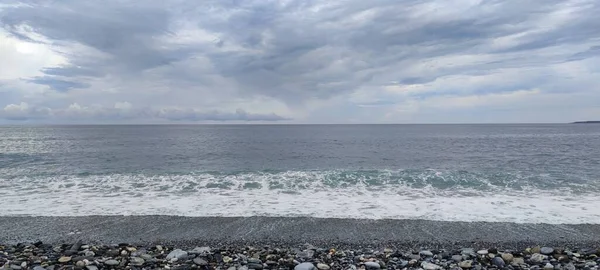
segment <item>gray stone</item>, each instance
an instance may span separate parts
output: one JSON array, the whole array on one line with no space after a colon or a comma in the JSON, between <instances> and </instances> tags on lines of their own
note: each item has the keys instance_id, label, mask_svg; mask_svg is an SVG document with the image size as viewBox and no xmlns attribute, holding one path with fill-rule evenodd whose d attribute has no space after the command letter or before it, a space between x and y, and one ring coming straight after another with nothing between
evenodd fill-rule
<instances>
[{"instance_id":1,"label":"gray stone","mask_svg":"<svg viewBox=\"0 0 600 270\"><path fill-rule=\"evenodd\" d=\"M492 264L500 268L504 267L505 266L505 262L502 258L498 257L496 257L492 259Z\"/></svg>"},{"instance_id":2,"label":"gray stone","mask_svg":"<svg viewBox=\"0 0 600 270\"><path fill-rule=\"evenodd\" d=\"M208 263L205 259L201 258L197 258L193 259L193 261L196 265L203 266L207 266L208 264Z\"/></svg>"},{"instance_id":3,"label":"gray stone","mask_svg":"<svg viewBox=\"0 0 600 270\"><path fill-rule=\"evenodd\" d=\"M144 249L139 249L141 250L136 250L131 253L131 256L136 257L140 257L142 255L147 253L148 252Z\"/></svg>"},{"instance_id":4,"label":"gray stone","mask_svg":"<svg viewBox=\"0 0 600 270\"><path fill-rule=\"evenodd\" d=\"M507 263L513 262L512 261L514 257L512 254L508 253L503 253L501 256L503 260Z\"/></svg>"},{"instance_id":5,"label":"gray stone","mask_svg":"<svg viewBox=\"0 0 600 270\"><path fill-rule=\"evenodd\" d=\"M307 249L298 253L298 257L307 259L309 258L313 258L315 253L316 252L312 249Z\"/></svg>"},{"instance_id":6,"label":"gray stone","mask_svg":"<svg viewBox=\"0 0 600 270\"><path fill-rule=\"evenodd\" d=\"M143 254L139 256L141 257L140 258L144 259L144 260L148 261L153 259L153 256L149 254Z\"/></svg>"},{"instance_id":7,"label":"gray stone","mask_svg":"<svg viewBox=\"0 0 600 270\"><path fill-rule=\"evenodd\" d=\"M466 261L461 261L458 265L459 267L464 269L468 269L472 267L472 261L470 260L464 260Z\"/></svg>"},{"instance_id":8,"label":"gray stone","mask_svg":"<svg viewBox=\"0 0 600 270\"><path fill-rule=\"evenodd\" d=\"M536 253L531 256L530 261L533 263L540 263L548 258L547 256L539 253Z\"/></svg>"},{"instance_id":9,"label":"gray stone","mask_svg":"<svg viewBox=\"0 0 600 270\"><path fill-rule=\"evenodd\" d=\"M112 259L108 259L110 260L107 260L103 263L106 265L112 266L116 266L119 265L120 262L116 260Z\"/></svg>"},{"instance_id":10,"label":"gray stone","mask_svg":"<svg viewBox=\"0 0 600 270\"><path fill-rule=\"evenodd\" d=\"M90 270L98 270L98 267L94 265L89 265L85 267L87 268L85 269Z\"/></svg>"},{"instance_id":11,"label":"gray stone","mask_svg":"<svg viewBox=\"0 0 600 270\"><path fill-rule=\"evenodd\" d=\"M464 255L470 256L474 256L476 255L474 249L472 248L465 248L461 250L461 254Z\"/></svg>"},{"instance_id":12,"label":"gray stone","mask_svg":"<svg viewBox=\"0 0 600 270\"><path fill-rule=\"evenodd\" d=\"M477 253L477 254L482 255L487 255L489 253L488 250L479 250Z\"/></svg>"},{"instance_id":13,"label":"gray stone","mask_svg":"<svg viewBox=\"0 0 600 270\"><path fill-rule=\"evenodd\" d=\"M10 266L10 269L15 270L20 270L23 268L19 265L14 265L14 264Z\"/></svg>"},{"instance_id":14,"label":"gray stone","mask_svg":"<svg viewBox=\"0 0 600 270\"><path fill-rule=\"evenodd\" d=\"M178 259L183 259L187 258L188 253L187 252L180 249L175 249L168 254L166 258L167 260Z\"/></svg>"},{"instance_id":15,"label":"gray stone","mask_svg":"<svg viewBox=\"0 0 600 270\"><path fill-rule=\"evenodd\" d=\"M40 266L36 266L32 269L35 270L46 270L44 267Z\"/></svg>"},{"instance_id":16,"label":"gray stone","mask_svg":"<svg viewBox=\"0 0 600 270\"><path fill-rule=\"evenodd\" d=\"M553 270L554 268L554 266L552 264L548 263L546 263L545 267L544 265L544 270Z\"/></svg>"},{"instance_id":17,"label":"gray stone","mask_svg":"<svg viewBox=\"0 0 600 270\"><path fill-rule=\"evenodd\" d=\"M461 255L453 255L452 258L453 261L458 262L462 261L463 260L463 256Z\"/></svg>"},{"instance_id":18,"label":"gray stone","mask_svg":"<svg viewBox=\"0 0 600 270\"><path fill-rule=\"evenodd\" d=\"M60 257L58 260L58 262L62 263L66 263L70 261L71 261L71 257L67 256L62 256L64 257Z\"/></svg>"},{"instance_id":19,"label":"gray stone","mask_svg":"<svg viewBox=\"0 0 600 270\"><path fill-rule=\"evenodd\" d=\"M81 256L76 256L78 257L74 257L73 256L72 261L77 262L85 260L93 260L93 257Z\"/></svg>"},{"instance_id":20,"label":"gray stone","mask_svg":"<svg viewBox=\"0 0 600 270\"><path fill-rule=\"evenodd\" d=\"M248 262L251 263L258 264L262 264L262 261L260 259L256 258L248 258Z\"/></svg>"},{"instance_id":21,"label":"gray stone","mask_svg":"<svg viewBox=\"0 0 600 270\"><path fill-rule=\"evenodd\" d=\"M250 263L247 265L248 269L263 269L263 265L261 264L254 263Z\"/></svg>"},{"instance_id":22,"label":"gray stone","mask_svg":"<svg viewBox=\"0 0 600 270\"><path fill-rule=\"evenodd\" d=\"M142 258L138 257L134 257L130 258L130 261L131 265L136 266L142 266L145 262L146 261Z\"/></svg>"},{"instance_id":23,"label":"gray stone","mask_svg":"<svg viewBox=\"0 0 600 270\"><path fill-rule=\"evenodd\" d=\"M326 264L322 263L318 263L317 266L318 269L321 270L329 270L330 268L330 266Z\"/></svg>"},{"instance_id":24,"label":"gray stone","mask_svg":"<svg viewBox=\"0 0 600 270\"><path fill-rule=\"evenodd\" d=\"M550 247L543 247L540 249L540 253L545 255L549 255L553 253L554 251L554 249Z\"/></svg>"},{"instance_id":25,"label":"gray stone","mask_svg":"<svg viewBox=\"0 0 600 270\"><path fill-rule=\"evenodd\" d=\"M424 250L420 251L419 255L427 257L432 257L434 255L431 251L427 250Z\"/></svg>"},{"instance_id":26,"label":"gray stone","mask_svg":"<svg viewBox=\"0 0 600 270\"><path fill-rule=\"evenodd\" d=\"M398 264L400 268L405 268L409 263L408 261L404 260L400 260L400 263Z\"/></svg>"},{"instance_id":27,"label":"gray stone","mask_svg":"<svg viewBox=\"0 0 600 270\"><path fill-rule=\"evenodd\" d=\"M211 248L207 246L203 246L205 247L197 247L190 251L188 252L191 254L197 255L206 254L210 254L211 252Z\"/></svg>"},{"instance_id":28,"label":"gray stone","mask_svg":"<svg viewBox=\"0 0 600 270\"><path fill-rule=\"evenodd\" d=\"M365 262L365 264L364 264L367 269L380 269L381 267L382 266L378 263L374 262Z\"/></svg>"},{"instance_id":29,"label":"gray stone","mask_svg":"<svg viewBox=\"0 0 600 270\"><path fill-rule=\"evenodd\" d=\"M315 268L314 264L307 262L299 264L294 267L294 270L316 270L316 266Z\"/></svg>"},{"instance_id":30,"label":"gray stone","mask_svg":"<svg viewBox=\"0 0 600 270\"><path fill-rule=\"evenodd\" d=\"M565 269L568 270L576 270L576 268L573 263L569 263L565 265Z\"/></svg>"},{"instance_id":31,"label":"gray stone","mask_svg":"<svg viewBox=\"0 0 600 270\"><path fill-rule=\"evenodd\" d=\"M514 259L513 257L512 264L515 265L521 265L525 264L524 259L520 257L515 257Z\"/></svg>"},{"instance_id":32,"label":"gray stone","mask_svg":"<svg viewBox=\"0 0 600 270\"><path fill-rule=\"evenodd\" d=\"M427 262L423 262L421 265L421 267L425 270L436 270L441 269L441 266L437 265L433 263Z\"/></svg>"},{"instance_id":33,"label":"gray stone","mask_svg":"<svg viewBox=\"0 0 600 270\"><path fill-rule=\"evenodd\" d=\"M412 260L420 260L421 258L421 256L417 254L412 254L408 255L408 258Z\"/></svg>"}]
</instances>

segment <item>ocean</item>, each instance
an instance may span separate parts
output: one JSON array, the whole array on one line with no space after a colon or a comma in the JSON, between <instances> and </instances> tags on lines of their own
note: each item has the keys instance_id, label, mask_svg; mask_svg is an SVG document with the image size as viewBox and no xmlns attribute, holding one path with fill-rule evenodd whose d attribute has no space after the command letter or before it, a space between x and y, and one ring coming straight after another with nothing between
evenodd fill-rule
<instances>
[{"instance_id":1,"label":"ocean","mask_svg":"<svg viewBox=\"0 0 600 270\"><path fill-rule=\"evenodd\" d=\"M479 221L529 223L600 223L600 124L498 124L494 125L194 125L4 126L0 127L0 216L168 215L202 217L247 217L251 216L371 219L417 219L447 221Z\"/></svg>"}]
</instances>

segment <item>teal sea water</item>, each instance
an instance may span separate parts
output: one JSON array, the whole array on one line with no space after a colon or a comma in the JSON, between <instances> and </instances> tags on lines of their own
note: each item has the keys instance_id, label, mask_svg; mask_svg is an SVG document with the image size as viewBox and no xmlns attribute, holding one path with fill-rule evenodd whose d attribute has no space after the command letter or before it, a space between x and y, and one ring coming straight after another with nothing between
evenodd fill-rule
<instances>
[{"instance_id":1,"label":"teal sea water","mask_svg":"<svg viewBox=\"0 0 600 270\"><path fill-rule=\"evenodd\" d=\"M600 195L600 125L585 124L532 125L203 125L159 126L0 126L0 197L4 199L0 215L114 215L255 216L307 216L341 218L414 218L439 220L492 221L565 223L600 223Z\"/></svg>"}]
</instances>

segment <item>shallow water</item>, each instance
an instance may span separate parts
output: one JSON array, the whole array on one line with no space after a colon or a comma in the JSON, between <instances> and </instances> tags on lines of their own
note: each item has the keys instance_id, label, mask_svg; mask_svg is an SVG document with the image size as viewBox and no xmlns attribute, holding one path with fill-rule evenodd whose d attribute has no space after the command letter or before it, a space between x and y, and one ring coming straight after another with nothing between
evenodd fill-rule
<instances>
[{"instance_id":1,"label":"shallow water","mask_svg":"<svg viewBox=\"0 0 600 270\"><path fill-rule=\"evenodd\" d=\"M302 216L356 218L414 218L438 220L535 222L558 223L600 223L599 197L600 185L600 125L393 125L237 126L90 126L0 127L0 196L3 200L0 215L144 215L151 214L197 216Z\"/></svg>"}]
</instances>

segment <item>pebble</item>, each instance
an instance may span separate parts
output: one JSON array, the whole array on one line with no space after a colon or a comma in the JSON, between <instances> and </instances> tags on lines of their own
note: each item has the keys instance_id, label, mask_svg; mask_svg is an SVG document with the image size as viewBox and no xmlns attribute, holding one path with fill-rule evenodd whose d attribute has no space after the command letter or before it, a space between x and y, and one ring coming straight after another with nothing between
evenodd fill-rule
<instances>
[{"instance_id":1,"label":"pebble","mask_svg":"<svg viewBox=\"0 0 600 270\"><path fill-rule=\"evenodd\" d=\"M207 254L211 253L211 248L207 246L203 246L205 247L197 247L195 248L191 251L189 253L198 255L203 254Z\"/></svg>"},{"instance_id":2,"label":"pebble","mask_svg":"<svg viewBox=\"0 0 600 270\"><path fill-rule=\"evenodd\" d=\"M119 265L120 262L114 259L110 259L108 260L107 260L103 263L106 265L111 266L115 266Z\"/></svg>"},{"instance_id":3,"label":"pebble","mask_svg":"<svg viewBox=\"0 0 600 270\"><path fill-rule=\"evenodd\" d=\"M470 260L464 260L466 261L462 261L457 265L461 268L466 269L470 269L472 266L472 261Z\"/></svg>"},{"instance_id":4,"label":"pebble","mask_svg":"<svg viewBox=\"0 0 600 270\"><path fill-rule=\"evenodd\" d=\"M513 257L512 264L515 265L524 265L525 263L524 259L520 257L515 257L514 259Z\"/></svg>"},{"instance_id":5,"label":"pebble","mask_svg":"<svg viewBox=\"0 0 600 270\"><path fill-rule=\"evenodd\" d=\"M507 263L509 263L513 261L514 255L513 255L510 253L502 253L501 257L502 257L503 260Z\"/></svg>"},{"instance_id":6,"label":"pebble","mask_svg":"<svg viewBox=\"0 0 600 270\"><path fill-rule=\"evenodd\" d=\"M326 264L322 263L318 263L317 266L318 269L321 270L329 270L330 268L330 266Z\"/></svg>"},{"instance_id":7,"label":"pebble","mask_svg":"<svg viewBox=\"0 0 600 270\"><path fill-rule=\"evenodd\" d=\"M465 248L461 250L461 254L463 255L470 256L475 256L475 252L473 248Z\"/></svg>"},{"instance_id":8,"label":"pebble","mask_svg":"<svg viewBox=\"0 0 600 270\"><path fill-rule=\"evenodd\" d=\"M304 263L299 264L294 267L294 270L316 270L316 268L312 263L306 262Z\"/></svg>"},{"instance_id":9,"label":"pebble","mask_svg":"<svg viewBox=\"0 0 600 270\"><path fill-rule=\"evenodd\" d=\"M194 261L193 262L197 265L201 266L205 266L208 265L208 262L202 258L196 258L192 260Z\"/></svg>"},{"instance_id":10,"label":"pebble","mask_svg":"<svg viewBox=\"0 0 600 270\"><path fill-rule=\"evenodd\" d=\"M129 261L131 265L136 266L142 266L145 262L146 261L142 258L138 257L131 257Z\"/></svg>"},{"instance_id":11,"label":"pebble","mask_svg":"<svg viewBox=\"0 0 600 270\"><path fill-rule=\"evenodd\" d=\"M463 256L461 255L454 255L451 257L453 261L458 262L462 261L463 260Z\"/></svg>"},{"instance_id":12,"label":"pebble","mask_svg":"<svg viewBox=\"0 0 600 270\"><path fill-rule=\"evenodd\" d=\"M248 269L263 269L263 265L261 264L254 263L250 263L247 265Z\"/></svg>"},{"instance_id":13,"label":"pebble","mask_svg":"<svg viewBox=\"0 0 600 270\"><path fill-rule=\"evenodd\" d=\"M421 266L424 270L436 270L441 269L441 266L437 265L433 263L427 262L426 261L422 263Z\"/></svg>"},{"instance_id":14,"label":"pebble","mask_svg":"<svg viewBox=\"0 0 600 270\"><path fill-rule=\"evenodd\" d=\"M500 257L496 257L492 259L492 264L500 268L503 268L505 265L505 261Z\"/></svg>"},{"instance_id":15,"label":"pebble","mask_svg":"<svg viewBox=\"0 0 600 270\"><path fill-rule=\"evenodd\" d=\"M414 260L419 260L421 259L421 255L415 254L410 254L408 257L409 259Z\"/></svg>"},{"instance_id":16,"label":"pebble","mask_svg":"<svg viewBox=\"0 0 600 270\"><path fill-rule=\"evenodd\" d=\"M554 249L550 247L543 247L540 249L540 253L545 255L549 255L553 253L554 251Z\"/></svg>"},{"instance_id":17,"label":"pebble","mask_svg":"<svg viewBox=\"0 0 600 270\"><path fill-rule=\"evenodd\" d=\"M68 256L63 256L64 257L60 257L58 260L58 262L63 263L65 263L70 262L72 258Z\"/></svg>"},{"instance_id":18,"label":"pebble","mask_svg":"<svg viewBox=\"0 0 600 270\"><path fill-rule=\"evenodd\" d=\"M598 270L599 259L596 249L566 249L546 247L535 247L524 250L498 250L494 248L482 249L463 248L453 252L448 250L406 250L406 254L392 248L378 249L369 248L359 249L339 249L316 247L308 245L301 248L257 247L223 247L212 249L208 247L197 247L188 252L172 246L135 246L127 244L86 246L79 243L52 246L44 244L33 246L26 244L12 245L0 245L0 270L32 269L37 270L94 270L112 268L136 270L141 269L155 269L248 270L272 269L277 270L371 270L390 269L439 270L444 269L463 270L573 270L577 269Z\"/></svg>"},{"instance_id":19,"label":"pebble","mask_svg":"<svg viewBox=\"0 0 600 270\"><path fill-rule=\"evenodd\" d=\"M380 269L381 267L382 266L378 263L374 262L365 262L365 264L364 264L367 269ZM408 265L408 262L407 263Z\"/></svg>"},{"instance_id":20,"label":"pebble","mask_svg":"<svg viewBox=\"0 0 600 270\"><path fill-rule=\"evenodd\" d=\"M256 258L248 258L248 262L251 263L258 264L262 264L262 261L260 259Z\"/></svg>"},{"instance_id":21,"label":"pebble","mask_svg":"<svg viewBox=\"0 0 600 270\"><path fill-rule=\"evenodd\" d=\"M180 249L175 249L168 254L166 258L168 260L179 259L177 260L186 258L188 254L187 252Z\"/></svg>"},{"instance_id":22,"label":"pebble","mask_svg":"<svg viewBox=\"0 0 600 270\"><path fill-rule=\"evenodd\" d=\"M531 262L536 263L540 263L548 258L547 256L539 253L535 253L531 256L530 260Z\"/></svg>"},{"instance_id":23,"label":"pebble","mask_svg":"<svg viewBox=\"0 0 600 270\"><path fill-rule=\"evenodd\" d=\"M424 251L420 251L419 255L427 257L431 257L435 255L430 251L428 250L422 250Z\"/></svg>"}]
</instances>

